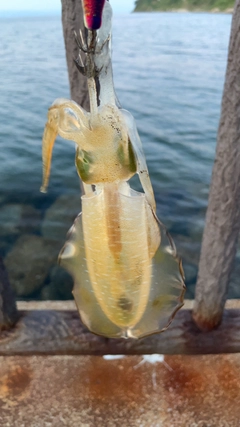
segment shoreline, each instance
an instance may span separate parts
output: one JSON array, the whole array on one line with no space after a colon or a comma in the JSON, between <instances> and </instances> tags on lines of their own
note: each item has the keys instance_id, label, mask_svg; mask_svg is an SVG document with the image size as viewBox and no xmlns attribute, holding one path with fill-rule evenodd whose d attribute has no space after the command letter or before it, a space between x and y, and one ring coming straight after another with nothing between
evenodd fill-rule
<instances>
[{"instance_id":1,"label":"shoreline","mask_svg":"<svg viewBox=\"0 0 240 427\"><path fill-rule=\"evenodd\" d=\"M183 8L179 9L175 9L171 8L173 9L163 10L160 9L156 10L133 10L132 13L160 13L158 12L165 13L202 13L221 14L232 14L234 9L235 8L228 8L224 10L219 10L221 9L215 8L210 10L194 9L196 10L191 9L187 9Z\"/></svg>"}]
</instances>

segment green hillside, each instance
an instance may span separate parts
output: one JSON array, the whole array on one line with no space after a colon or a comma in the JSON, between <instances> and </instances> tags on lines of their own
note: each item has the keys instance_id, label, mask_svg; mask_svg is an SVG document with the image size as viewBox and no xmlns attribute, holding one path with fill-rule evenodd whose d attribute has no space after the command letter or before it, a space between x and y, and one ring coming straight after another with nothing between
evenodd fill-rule
<instances>
[{"instance_id":1,"label":"green hillside","mask_svg":"<svg viewBox=\"0 0 240 427\"><path fill-rule=\"evenodd\" d=\"M135 0L135 7L134 12L155 11L167 11L183 9L191 11L225 11L233 8L234 4L234 0Z\"/></svg>"}]
</instances>

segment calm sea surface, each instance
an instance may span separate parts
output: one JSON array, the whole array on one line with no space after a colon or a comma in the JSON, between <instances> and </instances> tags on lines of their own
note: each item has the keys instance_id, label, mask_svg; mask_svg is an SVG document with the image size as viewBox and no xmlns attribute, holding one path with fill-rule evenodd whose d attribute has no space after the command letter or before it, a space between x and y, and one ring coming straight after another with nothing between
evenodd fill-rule
<instances>
[{"instance_id":1,"label":"calm sea surface","mask_svg":"<svg viewBox=\"0 0 240 427\"><path fill-rule=\"evenodd\" d=\"M113 24L113 62L115 86L121 104L134 115L143 144L156 197L159 217L167 226L175 240L186 271L188 290L187 297L193 297L212 166L214 157L231 21L231 16L223 14L166 13L142 14L115 16ZM0 197L0 254L5 260L19 298L69 298L71 283L65 293L55 289L54 275L60 274L53 265L48 265L50 241L55 241L53 256L61 247L63 238L71 224L72 219L79 209L79 184L74 164L74 144L58 139L55 144L51 177L48 193L44 195L39 192L41 181L41 141L47 110L56 97L69 97L69 90L60 17L1 19L0 32L1 39L0 52L1 61L0 74L0 158L1 162ZM231 284L229 296L240 296L238 281L240 270L240 261L238 259ZM44 239L50 239L46 244L46 260L41 260L41 269L37 263ZM39 278L36 288L24 289L24 283L30 276L32 283ZM26 273L30 263L37 270ZM49 270L43 272L43 265Z\"/></svg>"}]
</instances>

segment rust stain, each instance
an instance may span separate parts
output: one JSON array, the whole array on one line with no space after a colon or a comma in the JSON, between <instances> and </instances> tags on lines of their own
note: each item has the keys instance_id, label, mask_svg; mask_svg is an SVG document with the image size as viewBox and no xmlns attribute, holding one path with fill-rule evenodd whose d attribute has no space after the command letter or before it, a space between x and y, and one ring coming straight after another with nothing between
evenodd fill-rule
<instances>
[{"instance_id":1,"label":"rust stain","mask_svg":"<svg viewBox=\"0 0 240 427\"><path fill-rule=\"evenodd\" d=\"M89 362L85 364L84 370L80 370L79 374L75 374L74 382L72 384L72 392L74 396L82 392L83 387L87 396L88 395L92 398L103 402L116 401L120 404L126 404L129 400L131 401L137 397L138 401L140 402L145 399L145 395L144 395L146 384L143 376L141 370L137 370L133 369L132 360L125 358L109 362L100 357L91 358ZM138 357L136 363L138 363L139 359Z\"/></svg>"},{"instance_id":2,"label":"rust stain","mask_svg":"<svg viewBox=\"0 0 240 427\"><path fill-rule=\"evenodd\" d=\"M214 367L212 363L199 363L200 358L196 357L177 356L169 358L169 364L171 364L172 372L165 372L164 379L164 387L166 390L166 398L169 407L181 414L187 411L188 413L192 411L196 420L202 420L201 427L210 425L207 422L211 421L211 427L218 427L220 419L228 420L229 425L239 425L236 421L239 417L239 409L235 402L240 398L240 372L237 365L219 356L214 357Z\"/></svg>"},{"instance_id":3,"label":"rust stain","mask_svg":"<svg viewBox=\"0 0 240 427\"><path fill-rule=\"evenodd\" d=\"M141 364L142 358L137 356L133 356L115 360L106 360L100 357L92 357L85 362L84 369L80 368L79 373L75 372L74 379L68 390L71 396L70 400L75 411L79 406L78 396L80 399L84 389L84 401L87 402L89 416L94 418L94 425L102 425L119 427L126 426L135 426L139 417L148 417L149 412L151 414L153 393L157 397L159 402L163 400L161 392L161 387L153 391L152 373L155 367L144 364ZM143 427L158 426L162 421L163 409L160 402L160 406L154 408L154 422L147 424L143 423ZM160 369L166 369L163 365Z\"/></svg>"},{"instance_id":4,"label":"rust stain","mask_svg":"<svg viewBox=\"0 0 240 427\"><path fill-rule=\"evenodd\" d=\"M182 362L182 358L170 358L169 365L171 369L164 372L164 386L165 390L173 390L181 394L186 398L192 396L195 391L201 392L206 389L207 385L205 378L202 374L202 372L195 369L192 363L187 364ZM165 357L166 362L167 364L168 357Z\"/></svg>"},{"instance_id":5,"label":"rust stain","mask_svg":"<svg viewBox=\"0 0 240 427\"><path fill-rule=\"evenodd\" d=\"M218 356L166 356L158 359L158 363L150 363L146 357L129 356L114 360L107 360L101 357L75 356L23 357L3 358L0 367L0 425L9 425L18 427L20 424L19 417L21 413L21 425L32 427L39 425L95 426L102 425L119 427L123 426L166 427L239 427L239 413L238 402L240 398L240 355L223 355Z\"/></svg>"},{"instance_id":6,"label":"rust stain","mask_svg":"<svg viewBox=\"0 0 240 427\"><path fill-rule=\"evenodd\" d=\"M18 403L16 402L26 397L31 380L31 372L27 367L23 367L19 365L17 365L8 370L1 376L0 381L0 400L6 401L10 400L14 403Z\"/></svg>"},{"instance_id":7,"label":"rust stain","mask_svg":"<svg viewBox=\"0 0 240 427\"><path fill-rule=\"evenodd\" d=\"M237 397L237 395L240 400L240 372L238 367L226 360L221 363L220 368L217 373L217 377L219 384L220 388L224 394L226 394L229 400L233 399Z\"/></svg>"},{"instance_id":8,"label":"rust stain","mask_svg":"<svg viewBox=\"0 0 240 427\"><path fill-rule=\"evenodd\" d=\"M201 315L203 314L196 313L193 311L192 317L196 325L201 331L205 332L210 331L217 327L221 322L221 317L218 313L213 319L211 312L211 317L209 320L208 318L205 313L205 316Z\"/></svg>"}]
</instances>

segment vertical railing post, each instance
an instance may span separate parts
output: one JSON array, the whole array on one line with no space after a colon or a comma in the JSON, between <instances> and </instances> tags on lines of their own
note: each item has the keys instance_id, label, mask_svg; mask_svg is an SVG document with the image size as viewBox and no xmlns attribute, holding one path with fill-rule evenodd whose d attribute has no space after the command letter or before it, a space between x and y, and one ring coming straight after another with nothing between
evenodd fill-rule
<instances>
[{"instance_id":1,"label":"vertical railing post","mask_svg":"<svg viewBox=\"0 0 240 427\"><path fill-rule=\"evenodd\" d=\"M240 0L237 0L235 6L233 14L230 40L226 75L222 102L221 115L218 133L216 155L212 176L206 220L200 259L193 317L197 325L204 330L209 330L220 324L226 299L228 286L236 254L238 236L240 227Z\"/></svg>"},{"instance_id":2,"label":"vertical railing post","mask_svg":"<svg viewBox=\"0 0 240 427\"><path fill-rule=\"evenodd\" d=\"M85 33L83 19L83 15L82 4L81 0L61 0L62 4L62 20L63 32L64 38L69 80L70 84L71 98L88 111L89 111L89 100L87 83L87 79L78 71L76 66L74 63L74 58L77 59L79 50L75 41L74 34L75 30L78 34L80 29Z\"/></svg>"},{"instance_id":3,"label":"vertical railing post","mask_svg":"<svg viewBox=\"0 0 240 427\"><path fill-rule=\"evenodd\" d=\"M8 329L14 325L18 319L18 315L16 305L14 294L12 290L8 280L8 276L1 258L0 259L0 330Z\"/></svg>"}]
</instances>

